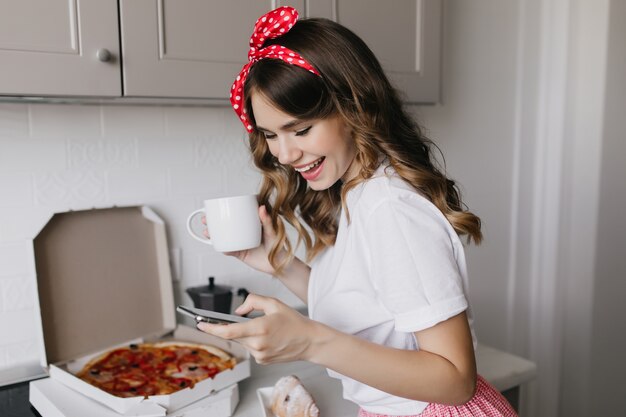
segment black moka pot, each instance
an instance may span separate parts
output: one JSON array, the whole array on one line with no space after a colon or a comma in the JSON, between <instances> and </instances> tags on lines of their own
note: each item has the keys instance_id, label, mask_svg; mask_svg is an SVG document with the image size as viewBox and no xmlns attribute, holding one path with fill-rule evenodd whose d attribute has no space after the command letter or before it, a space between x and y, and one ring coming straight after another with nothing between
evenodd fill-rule
<instances>
[{"instance_id":1,"label":"black moka pot","mask_svg":"<svg viewBox=\"0 0 626 417\"><path fill-rule=\"evenodd\" d=\"M191 297L195 307L198 308L214 311L230 314L233 296L232 287L225 285L216 285L214 282L214 277L208 277L208 285L193 287L186 289L187 294ZM247 297L248 291L243 288L240 288L237 293L238 296Z\"/></svg>"}]
</instances>

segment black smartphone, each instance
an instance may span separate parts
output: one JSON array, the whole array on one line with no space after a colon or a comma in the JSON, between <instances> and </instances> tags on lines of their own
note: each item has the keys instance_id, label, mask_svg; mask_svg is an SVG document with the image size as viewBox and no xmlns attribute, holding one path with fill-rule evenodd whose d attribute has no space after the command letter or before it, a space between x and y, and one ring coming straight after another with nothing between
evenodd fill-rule
<instances>
[{"instance_id":1,"label":"black smartphone","mask_svg":"<svg viewBox=\"0 0 626 417\"><path fill-rule=\"evenodd\" d=\"M228 314L181 305L177 305L176 311L186 316L193 318L197 322L206 322L214 324L226 324L246 322L251 319L241 316Z\"/></svg>"}]
</instances>

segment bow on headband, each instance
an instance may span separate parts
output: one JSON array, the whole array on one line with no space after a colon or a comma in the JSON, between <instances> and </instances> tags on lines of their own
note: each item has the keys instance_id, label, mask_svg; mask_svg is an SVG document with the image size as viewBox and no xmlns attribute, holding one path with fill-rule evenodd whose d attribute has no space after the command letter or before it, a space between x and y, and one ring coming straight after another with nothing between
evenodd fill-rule
<instances>
[{"instance_id":1,"label":"bow on headband","mask_svg":"<svg viewBox=\"0 0 626 417\"><path fill-rule=\"evenodd\" d=\"M288 6L283 6L269 12L258 19L255 24L254 30L249 42L250 46L248 54L248 63L244 65L242 69L231 87L230 100L233 108L243 123L248 132L252 132L253 128L246 113L243 98L243 85L251 67L255 62L265 58L280 59L287 63L299 66L319 76L319 72L303 58L298 54L285 47L278 45L272 45L265 48L261 48L266 39L273 39L281 36L290 30L297 21L299 16L297 10Z\"/></svg>"}]
</instances>

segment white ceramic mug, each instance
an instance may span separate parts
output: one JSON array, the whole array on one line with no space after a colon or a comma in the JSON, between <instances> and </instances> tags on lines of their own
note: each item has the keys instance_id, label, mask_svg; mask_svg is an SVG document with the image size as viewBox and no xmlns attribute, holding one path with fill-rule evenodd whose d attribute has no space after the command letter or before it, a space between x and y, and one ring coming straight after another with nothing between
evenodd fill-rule
<instances>
[{"instance_id":1,"label":"white ceramic mug","mask_svg":"<svg viewBox=\"0 0 626 417\"><path fill-rule=\"evenodd\" d=\"M212 245L217 252L229 252L254 248L260 246L262 230L258 212L258 204L256 195L244 195L204 200L204 208L196 210L189 215L187 222L187 229L192 237L203 243ZM201 214L205 215L209 238L196 234L191 227L194 217Z\"/></svg>"}]
</instances>

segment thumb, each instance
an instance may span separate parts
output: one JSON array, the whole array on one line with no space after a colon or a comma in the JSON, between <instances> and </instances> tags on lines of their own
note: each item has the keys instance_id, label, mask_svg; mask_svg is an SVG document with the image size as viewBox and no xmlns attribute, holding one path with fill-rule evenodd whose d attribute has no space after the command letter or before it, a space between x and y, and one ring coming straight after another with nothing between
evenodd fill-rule
<instances>
[{"instance_id":1,"label":"thumb","mask_svg":"<svg viewBox=\"0 0 626 417\"><path fill-rule=\"evenodd\" d=\"M276 304L279 301L273 298L250 293L246 298L242 304L235 310L235 314L244 315L248 314L253 311L262 311L267 314L269 312L276 310Z\"/></svg>"}]
</instances>

